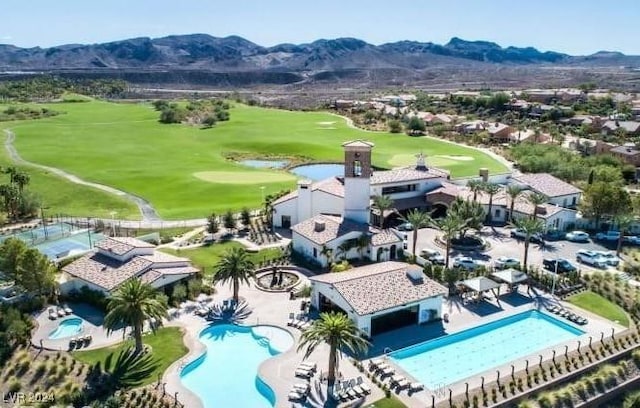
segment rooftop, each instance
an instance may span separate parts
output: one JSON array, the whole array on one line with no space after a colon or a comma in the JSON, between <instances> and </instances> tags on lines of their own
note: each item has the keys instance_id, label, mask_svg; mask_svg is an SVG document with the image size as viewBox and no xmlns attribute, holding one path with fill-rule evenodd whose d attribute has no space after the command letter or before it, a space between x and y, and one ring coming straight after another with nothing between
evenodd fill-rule
<instances>
[{"instance_id":1,"label":"rooftop","mask_svg":"<svg viewBox=\"0 0 640 408\"><path fill-rule=\"evenodd\" d=\"M151 266L152 262L141 257L135 257L125 262L121 262L97 252L96 253L88 254L62 268L64 272L96 285L109 291L114 289L123 282L143 272Z\"/></svg>"},{"instance_id":2,"label":"rooftop","mask_svg":"<svg viewBox=\"0 0 640 408\"><path fill-rule=\"evenodd\" d=\"M610 148L610 152L617 153L623 155L630 156L634 156L640 154L640 150L637 150L636 148L624 146L618 146L611 149Z\"/></svg>"},{"instance_id":3,"label":"rooftop","mask_svg":"<svg viewBox=\"0 0 640 408\"><path fill-rule=\"evenodd\" d=\"M123 237L108 237L103 240L95 244L95 247L114 254L117 255L123 255L129 252L134 249L139 248L153 248L154 245L141 240L135 238Z\"/></svg>"},{"instance_id":4,"label":"rooftop","mask_svg":"<svg viewBox=\"0 0 640 408\"><path fill-rule=\"evenodd\" d=\"M311 191L322 191L329 194L339 197L344 197L344 187L343 180L337 177L332 177L316 182L311 185ZM273 202L273 205L279 204L295 198L299 195L297 190L284 195Z\"/></svg>"},{"instance_id":5,"label":"rooftop","mask_svg":"<svg viewBox=\"0 0 640 408\"><path fill-rule=\"evenodd\" d=\"M436 296L444 295L448 292L445 287L423 275L421 280L414 280L407 276L407 270L416 267L405 263L389 261L355 268L345 272L323 274L309 278L313 281L331 284L336 290L354 310L358 315L365 315Z\"/></svg>"},{"instance_id":6,"label":"rooftop","mask_svg":"<svg viewBox=\"0 0 640 408\"><path fill-rule=\"evenodd\" d=\"M555 197L573 194L578 194L582 192L580 189L553 176L547 173L529 173L511 177L513 180L519 183L528 185L531 189L543 194L550 198Z\"/></svg>"},{"instance_id":7,"label":"rooftop","mask_svg":"<svg viewBox=\"0 0 640 408\"><path fill-rule=\"evenodd\" d=\"M381 171L374 171L370 181L372 185L376 185L408 181L417 181L427 179L443 177L446 178L449 174L442 170L434 168L430 168L426 171L422 170L416 170L415 167L406 167L391 170Z\"/></svg>"},{"instance_id":8,"label":"rooftop","mask_svg":"<svg viewBox=\"0 0 640 408\"><path fill-rule=\"evenodd\" d=\"M361 224L339 217L321 214L303 221L290 228L295 232L315 243L320 245L325 244L341 236L351 232L358 232L366 233L369 227L365 224ZM322 224L322 228L318 227Z\"/></svg>"}]
</instances>

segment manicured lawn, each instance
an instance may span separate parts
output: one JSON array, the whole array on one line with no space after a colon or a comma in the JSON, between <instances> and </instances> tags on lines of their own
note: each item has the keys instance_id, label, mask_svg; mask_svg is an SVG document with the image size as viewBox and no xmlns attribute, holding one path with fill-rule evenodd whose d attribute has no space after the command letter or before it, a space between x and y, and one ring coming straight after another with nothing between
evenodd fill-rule
<instances>
[{"instance_id":1,"label":"manicured lawn","mask_svg":"<svg viewBox=\"0 0 640 408\"><path fill-rule=\"evenodd\" d=\"M89 351L81 351L73 352L73 357L87 364L92 364L100 363L101 367L112 373L117 370L119 378L122 378L124 385L133 386L140 386L149 384L157 381L159 375L165 372L168 367L187 353L188 349L183 343L181 329L173 327L159 329L155 334L148 334L143 337L143 342L152 348L151 357L144 367L134 363L124 367L118 364L117 360L120 353L135 345L132 339L118 345Z\"/></svg>"},{"instance_id":2,"label":"manicured lawn","mask_svg":"<svg viewBox=\"0 0 640 408\"><path fill-rule=\"evenodd\" d=\"M174 250L166 247L160 250L178 256L189 258L193 264L202 270L207 277L212 275L213 271L213 267L228 250L235 247L242 247L242 244L232 241L218 243L208 246L199 247L194 249ZM256 253L249 253L249 257L256 264L262 261L273 259L280 256L282 252L277 248L269 248Z\"/></svg>"},{"instance_id":3,"label":"manicured lawn","mask_svg":"<svg viewBox=\"0 0 640 408\"><path fill-rule=\"evenodd\" d=\"M227 160L229 154L250 158L289 157L299 160L342 161L343 157L341 144L347 140L366 139L375 143L373 162L376 166L389 168L401 164L414 164L414 155L422 151L427 157L427 164L440 165L452 172L453 177L475 175L479 167L488 167L492 173L505 172L505 168L491 157L476 150L425 137L411 137L383 132L365 132L348 127L343 119L323 112L295 112L237 105L230 110L231 120L206 130L184 125L164 125L157 122L158 114L149 104L123 104L96 101L92 102L47 104L49 108L66 113L52 118L25 122L0 123L16 132L16 147L22 156L29 161L61 168L88 180L116 187L148 199L165 219L201 218L213 211L221 213L229 209L237 210L243 207L258 208L263 195L295 187L295 179L282 171L252 169ZM46 202L54 199L55 191L42 191Z\"/></svg>"},{"instance_id":4,"label":"manicured lawn","mask_svg":"<svg viewBox=\"0 0 640 408\"><path fill-rule=\"evenodd\" d=\"M394 396L393 395L389 398L384 398L376 401L371 404L366 406L366 408L406 408L405 404Z\"/></svg>"},{"instance_id":5,"label":"manicured lawn","mask_svg":"<svg viewBox=\"0 0 640 408\"><path fill-rule=\"evenodd\" d=\"M587 291L571 296L567 300L571 303L586 310L612 321L616 321L627 328L629 324L628 316L622 308L601 296L591 291Z\"/></svg>"}]
</instances>

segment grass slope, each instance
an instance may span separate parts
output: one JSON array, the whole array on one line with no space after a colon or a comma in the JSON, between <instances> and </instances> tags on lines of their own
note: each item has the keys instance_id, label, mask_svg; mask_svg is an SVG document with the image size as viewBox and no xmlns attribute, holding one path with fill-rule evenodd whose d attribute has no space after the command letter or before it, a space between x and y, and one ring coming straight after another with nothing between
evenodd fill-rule
<instances>
[{"instance_id":1,"label":"grass slope","mask_svg":"<svg viewBox=\"0 0 640 408\"><path fill-rule=\"evenodd\" d=\"M406 408L406 405L396 397L392 395L390 398L384 398L376 401L371 404L366 406L366 408Z\"/></svg>"},{"instance_id":2,"label":"grass slope","mask_svg":"<svg viewBox=\"0 0 640 408\"><path fill-rule=\"evenodd\" d=\"M436 162L440 162L456 177L475 175L479 167L487 167L494 173L506 171L505 167L486 154L473 149L430 138L361 131L348 127L344 119L322 112L295 112L236 105L231 110L231 120L206 130L183 125L165 125L157 123L158 113L146 104L122 104L95 102L51 104L50 108L67 113L52 118L9 124L16 134L16 147L23 157L30 161L64 169L88 180L105 184L139 195L149 200L164 218L173 219L203 217L212 211L220 212L245 206L259 207L263 185L265 194L295 187L294 180L272 179L278 172L248 168L224 159L227 153L239 153L248 157L295 156L324 161L342 161L341 142L354 139L366 139L375 143L373 164L384 168L408 160L411 156L421 151ZM230 184L213 173L205 181L195 175L209 172L243 173L243 183ZM462 160L450 159L459 156Z\"/></svg>"},{"instance_id":3,"label":"grass slope","mask_svg":"<svg viewBox=\"0 0 640 408\"><path fill-rule=\"evenodd\" d=\"M572 296L567 299L569 302L575 305L612 321L616 321L623 326L628 327L629 323L628 317L624 310L619 306L613 303L601 296L591 291L586 291Z\"/></svg>"},{"instance_id":4,"label":"grass slope","mask_svg":"<svg viewBox=\"0 0 640 408\"><path fill-rule=\"evenodd\" d=\"M157 380L159 375L165 372L170 365L186 354L188 350L183 341L183 335L180 329L175 327L160 328L155 334L148 334L143 337L144 344L149 345L152 349L151 357L148 363L142 369L134 364L127 367L120 367L116 362L120 353L135 345L132 339L118 345L94 350L73 352L73 357L82 362L92 365L99 363L102 368L112 373L116 370L123 372L119 374L122 379L126 379L127 383L122 385L133 386L141 386L150 384Z\"/></svg>"}]
</instances>

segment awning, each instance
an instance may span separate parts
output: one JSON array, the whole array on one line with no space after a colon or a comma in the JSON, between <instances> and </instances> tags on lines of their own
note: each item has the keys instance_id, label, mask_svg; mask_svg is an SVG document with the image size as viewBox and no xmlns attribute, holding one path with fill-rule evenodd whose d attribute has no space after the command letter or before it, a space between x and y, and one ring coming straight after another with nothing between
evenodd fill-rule
<instances>
[{"instance_id":1,"label":"awning","mask_svg":"<svg viewBox=\"0 0 640 408\"><path fill-rule=\"evenodd\" d=\"M498 283L488 278L484 277L478 277L476 278L468 279L461 282L461 286L462 285L473 291L478 292L483 292L491 290L499 287L501 283Z\"/></svg>"},{"instance_id":2,"label":"awning","mask_svg":"<svg viewBox=\"0 0 640 408\"><path fill-rule=\"evenodd\" d=\"M412 209L417 208L424 208L428 205L424 196L417 196L419 197L414 197L398 199L394 199L394 208L398 211L403 211Z\"/></svg>"},{"instance_id":3,"label":"awning","mask_svg":"<svg viewBox=\"0 0 640 408\"><path fill-rule=\"evenodd\" d=\"M506 283L511 284L515 284L527 281L528 275L521 271L514 269L508 269L492 273L491 276L497 280Z\"/></svg>"}]
</instances>

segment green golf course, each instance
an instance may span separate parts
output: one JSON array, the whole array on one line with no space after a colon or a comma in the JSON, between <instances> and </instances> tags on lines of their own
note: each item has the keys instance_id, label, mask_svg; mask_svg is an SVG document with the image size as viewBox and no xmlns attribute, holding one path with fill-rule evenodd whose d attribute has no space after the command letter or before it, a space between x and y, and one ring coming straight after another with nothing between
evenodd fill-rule
<instances>
[{"instance_id":1,"label":"green golf course","mask_svg":"<svg viewBox=\"0 0 640 408\"><path fill-rule=\"evenodd\" d=\"M505 172L507 168L488 155L474 149L430 138L380 132L367 132L349 127L344 119L324 112L295 112L234 104L230 110L231 120L207 129L181 124L170 125L158 123L158 113L147 103L116 103L94 101L83 103L56 103L41 105L63 113L57 116L38 120L0 123L0 128L9 128L16 134L15 147L23 158L31 162L62 169L88 181L104 184L142 197L149 201L164 219L202 218L212 211L220 213L226 210L260 206L263 195L295 187L295 177L285 171L250 168L229 160L229 156L258 159L271 157L290 158L296 161L342 161L341 143L349 140L363 139L375 142L373 165L383 168L414 164L416 153L423 152L427 157L427 163L449 170L454 178L475 175L479 167L486 167L493 173ZM41 171L29 170L32 174L32 189L42 195L44 203L68 214L96 216L95 206L106 212L113 209L122 218L139 218L136 208L118 197L105 198L104 193L91 188L76 185ZM67 204L58 205L57 191L72 189L74 194L64 200ZM9 159L4 151L0 156L0 165L4 165Z\"/></svg>"}]
</instances>

